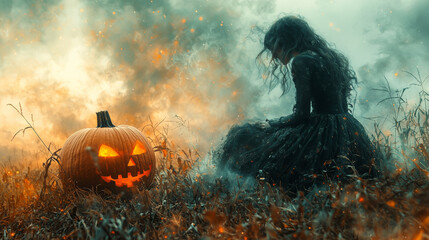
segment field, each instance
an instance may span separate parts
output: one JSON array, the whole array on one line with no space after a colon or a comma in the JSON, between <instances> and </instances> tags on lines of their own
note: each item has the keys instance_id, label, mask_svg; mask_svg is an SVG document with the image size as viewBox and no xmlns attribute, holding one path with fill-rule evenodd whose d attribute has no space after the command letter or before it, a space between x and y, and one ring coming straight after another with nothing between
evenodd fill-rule
<instances>
[{"instance_id":1,"label":"field","mask_svg":"<svg viewBox=\"0 0 429 240\"><path fill-rule=\"evenodd\" d=\"M420 87L418 104L410 106L402 96L405 90L394 91L387 85L377 90L387 94L386 100L392 107L392 119L395 127L391 135L386 135L376 123L373 143L383 152L387 160L384 178L376 180L355 178L353 182L348 184L330 183L324 188L310 190L306 193L301 192L295 196L267 183L262 179L253 180L227 174L222 177L216 172L211 157L202 157L193 149L179 149L170 144L166 135L153 127L153 135L165 140L153 143L158 147L158 167L153 188L137 190L131 195L123 195L77 190L71 194L65 193L58 178L58 156L54 153L44 166L31 167L24 163L2 163L0 170L0 239L46 239L50 238L67 239L295 239L429 239L429 153L428 110L426 106L429 96L424 89L424 80L418 75L412 75Z\"/></svg>"}]
</instances>

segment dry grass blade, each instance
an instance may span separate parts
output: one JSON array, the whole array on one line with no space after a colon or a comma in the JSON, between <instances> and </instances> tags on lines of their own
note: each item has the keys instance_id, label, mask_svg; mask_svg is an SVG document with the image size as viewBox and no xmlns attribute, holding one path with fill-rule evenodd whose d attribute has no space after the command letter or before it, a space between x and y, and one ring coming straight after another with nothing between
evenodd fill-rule
<instances>
[{"instance_id":1,"label":"dry grass blade","mask_svg":"<svg viewBox=\"0 0 429 240\"><path fill-rule=\"evenodd\" d=\"M12 139L21 131L24 133L26 129L31 128L38 138L49 152L52 156L53 154L50 149L45 143L41 137L39 135L35 129L33 125L33 124L30 123L24 115L22 110L21 103L19 103L19 109L17 109L14 105L10 104L8 104L6 105L10 106L16 110L21 117L25 120L28 125L28 126L23 129L19 130L14 136ZM31 118L33 121L33 117L31 114Z\"/></svg>"},{"instance_id":2,"label":"dry grass blade","mask_svg":"<svg viewBox=\"0 0 429 240\"><path fill-rule=\"evenodd\" d=\"M43 179L43 183L41 191L39 197L40 200L43 200L44 194L46 190L46 181L48 177L48 172L51 165L52 161L56 162L59 166L61 166L60 161L59 162L60 157L58 154L58 152L62 149L57 149L59 150L54 151L51 156L47 159L43 165L43 166L45 169Z\"/></svg>"},{"instance_id":3,"label":"dry grass blade","mask_svg":"<svg viewBox=\"0 0 429 240\"><path fill-rule=\"evenodd\" d=\"M16 110L21 117L25 120L28 125L28 126L22 129L21 129L15 133L11 140L12 141L19 132L22 132L24 136L24 134L27 129L32 129L35 134L44 146L46 150L50 153L50 157L46 160L43 166L45 170L43 177L43 183L39 196L39 200L43 200L44 195L46 188L46 181L48 177L48 172L52 162L53 161L59 164L60 166L59 158L61 157L57 154L61 149L55 150L57 151L52 152L50 148L51 145L47 146L46 144L37 132L34 127L34 121L32 113L31 115L31 119L32 123L31 124L25 116L22 109L21 103L19 103L19 109L13 105L12 104L8 104L6 105L10 106Z\"/></svg>"}]
</instances>

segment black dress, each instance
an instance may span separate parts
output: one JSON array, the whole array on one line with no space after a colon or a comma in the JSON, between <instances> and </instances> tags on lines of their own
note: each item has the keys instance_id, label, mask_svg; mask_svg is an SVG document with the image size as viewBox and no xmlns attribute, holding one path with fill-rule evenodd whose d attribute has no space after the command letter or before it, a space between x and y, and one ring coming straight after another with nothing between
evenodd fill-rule
<instances>
[{"instance_id":1,"label":"black dress","mask_svg":"<svg viewBox=\"0 0 429 240\"><path fill-rule=\"evenodd\" d=\"M324 60L315 53L308 51L300 54L293 59L291 72L296 89L296 103L293 114L276 120L270 120L268 127L257 123L253 125L249 123L231 128L219 152L218 167L221 171L227 168L244 175L256 176L261 175L270 182L281 186L292 191L305 189L314 184L326 184L330 181L344 180L346 177L355 174L362 177L375 177L379 175L377 166L381 155L376 152L363 127L348 111L346 92L346 87L330 77L324 66ZM310 114L310 101L313 109Z\"/></svg>"}]
</instances>

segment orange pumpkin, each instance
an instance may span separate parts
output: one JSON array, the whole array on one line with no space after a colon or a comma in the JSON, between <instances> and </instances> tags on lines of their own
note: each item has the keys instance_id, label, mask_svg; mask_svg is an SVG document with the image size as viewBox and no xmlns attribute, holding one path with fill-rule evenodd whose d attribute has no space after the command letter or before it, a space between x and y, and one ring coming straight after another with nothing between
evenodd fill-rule
<instances>
[{"instance_id":1,"label":"orange pumpkin","mask_svg":"<svg viewBox=\"0 0 429 240\"><path fill-rule=\"evenodd\" d=\"M61 151L61 166L60 177L62 182L65 187L72 185L82 188L90 188L97 187L97 189L108 188L112 190L127 189L140 185L145 185L147 188L153 181L156 165L156 161L153 149L145 136L137 129L131 126L124 125L114 126L107 111L97 112L97 128L88 128L80 130L71 135L66 141Z\"/></svg>"}]
</instances>

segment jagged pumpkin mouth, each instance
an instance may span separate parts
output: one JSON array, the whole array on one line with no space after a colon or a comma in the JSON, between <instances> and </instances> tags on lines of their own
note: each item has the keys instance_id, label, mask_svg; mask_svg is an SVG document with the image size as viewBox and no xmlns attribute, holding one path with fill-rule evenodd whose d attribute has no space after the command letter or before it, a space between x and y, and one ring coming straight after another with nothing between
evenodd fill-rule
<instances>
[{"instance_id":1,"label":"jagged pumpkin mouth","mask_svg":"<svg viewBox=\"0 0 429 240\"><path fill-rule=\"evenodd\" d=\"M118 176L118 178L112 178L110 174L110 176L101 176L101 177L104 181L108 183L112 181L114 182L117 187L121 187L125 186L128 188L129 188L133 187L135 182L141 181L141 179L144 175L145 176L149 177L150 174L152 169L152 165L150 165L149 168L149 170L144 170L143 173L138 172L136 176L132 176L130 172L128 172L128 176L124 178L120 173Z\"/></svg>"}]
</instances>

